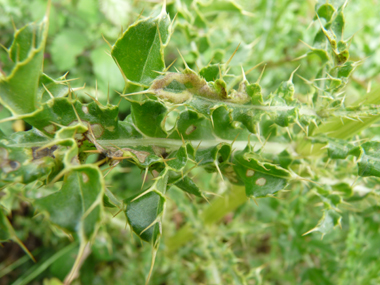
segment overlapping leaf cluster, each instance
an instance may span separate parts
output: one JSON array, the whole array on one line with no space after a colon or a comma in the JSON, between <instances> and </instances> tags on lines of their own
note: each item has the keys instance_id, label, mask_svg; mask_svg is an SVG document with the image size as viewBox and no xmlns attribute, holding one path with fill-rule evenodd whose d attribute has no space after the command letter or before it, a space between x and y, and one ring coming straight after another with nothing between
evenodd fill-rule
<instances>
[{"instance_id":1,"label":"overlapping leaf cluster","mask_svg":"<svg viewBox=\"0 0 380 285\"><path fill-rule=\"evenodd\" d=\"M131 114L122 122L118 117L118 106L109 103L102 105L96 98L89 104L80 102L65 76L54 79L43 73L43 55L47 36L48 16L39 24L30 24L17 31L12 46L7 50L14 64L11 74L0 77L0 101L14 116L3 121L22 119L33 127L30 131L16 133L9 137L0 132L0 186L5 191L14 184L32 185L49 190L55 182L59 187L58 191L32 201L36 210L47 215L52 224L81 241L80 252L70 278L74 276L75 271L87 242L92 241L102 220L104 207L114 207L123 212L130 227L141 239L152 244L154 257L163 234L162 228L168 192L172 187L206 200L205 189L200 189L192 175L193 169L198 168L214 173L236 185L245 185L245 195L240 194L232 205L236 208L250 198L272 196L281 190L298 188L303 180L324 205L323 217L313 231L319 231L324 235L341 222L340 205L357 196L352 184L355 173L362 177L380 177L380 168L378 160L379 141L350 141L351 137L378 119L376 104L380 97L377 90L354 104L346 105L344 90L351 74L359 62L351 62L348 49L351 39L344 39L344 11L346 3L336 8L331 3L316 5L316 20L321 25L308 54L302 57L317 55L321 61L321 69L314 79L304 79L314 91L312 102L305 102L296 96L293 81L296 70L272 93L264 94L260 85L261 74L255 83L248 82L246 75L252 71L241 68L241 74L229 74L229 66L234 55L225 63L210 63L196 72L183 60L185 68L175 72L165 65L164 51L168 44L176 22L171 19L165 8L151 17L140 19L128 27L111 48L111 54L125 81L125 89L120 95L131 104ZM155 177L153 182L125 200L119 201L106 186L100 166L107 164L110 170L127 160L146 173L151 172ZM225 9L243 13L242 8L230 2L214 6L198 5L195 17L179 13L179 28L190 33L189 24L202 27L205 16ZM1 240L18 239L6 217L9 210L5 206L1 211ZM369 181L360 180L355 186L370 190ZM100 155L96 162L90 163L87 157L94 153ZM192 231L185 227L179 234L192 236ZM348 166L350 171L344 173L343 168ZM173 248L182 245L180 240ZM327 169L321 169L324 164L328 165Z\"/></svg>"}]
</instances>

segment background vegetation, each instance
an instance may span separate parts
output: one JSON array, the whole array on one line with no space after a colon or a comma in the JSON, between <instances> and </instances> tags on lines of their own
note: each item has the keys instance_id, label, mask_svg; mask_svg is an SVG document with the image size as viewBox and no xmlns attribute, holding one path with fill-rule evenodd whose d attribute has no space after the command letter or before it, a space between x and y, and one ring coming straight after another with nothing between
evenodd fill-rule
<instances>
[{"instance_id":1,"label":"background vegetation","mask_svg":"<svg viewBox=\"0 0 380 285\"><path fill-rule=\"evenodd\" d=\"M357 175L345 176L347 172L357 172L354 156L346 162L329 164L328 156L324 156L322 160L300 157L296 161L310 179L324 183L323 178L333 169L341 188L323 189L309 182L292 184L274 197L242 201L237 209L219 218L218 209L230 207L222 203L209 205L205 199L191 196L174 187L167 193L168 201L163 222L163 235L150 284L380 284L379 233L380 227L379 180L376 176L360 180L362 187L351 187L357 181ZM177 15L174 31L165 53L166 67L178 58L170 70L183 69L184 64L178 53L177 48L190 68L197 70L211 63L226 63L239 44L239 48L229 64L231 74L241 74L241 65L247 70L263 61L267 65L260 82L264 94L274 92L281 82L288 80L291 73L299 66L297 73L303 77L294 76L295 97L306 103L315 91L307 81L317 78L324 62L314 53L304 57L311 49L302 42L313 45L316 35L320 30L320 24L316 18L315 1L273 0L251 1L167 1L167 11L172 19ZM91 0L53 0L50 15L49 33L44 56L44 72L56 79L69 71L68 79L77 79L69 84L74 88L85 87L75 92L82 102L93 101L85 93L96 94L100 102L105 103L109 92L112 104L119 105L119 119L123 121L130 112L130 104L115 91L123 92L124 80L117 66L109 55L109 48L102 36L111 44L115 43L122 32L139 17L143 18L161 9L162 5L153 1ZM4 243L0 250L0 284L61 284L72 268L79 245L42 215L37 215L32 200L46 195L43 188L32 185L10 184L0 191L0 203L7 214L17 236L31 252L38 262L33 262L15 242ZM105 208L104 216L94 242L85 252L86 257L73 284L144 284L151 262L151 247L140 240L126 225L126 217L112 208ZM365 1L349 1L344 11L346 19L345 40L355 35L349 43L350 60L360 62L343 89L346 102L355 102L371 90L376 90L380 81L380 6L377 0ZM0 43L7 48L12 45L14 28L42 19L46 11L46 0L0 0ZM144 175L133 163L124 162L105 177L106 184L119 201L140 193ZM220 178L217 173L208 173L201 169L195 169L192 174L210 202L241 189ZM327 205L335 209L341 217L340 228L335 220L325 224L328 229L302 236L306 232L318 225ZM351 143L362 139L379 139L380 127L373 123L361 133L347 136ZM32 128L27 122L18 121L0 123L0 130L6 135ZM13 65L6 51L0 49L0 73L9 74ZM344 200L332 206L324 191L341 192ZM194 233L188 241L177 234L187 225L191 225ZM246 75L249 82L255 82L263 69L257 68ZM0 120L12 114L0 105ZM153 175L149 174L145 186L153 184ZM337 8L345 1L329 1Z\"/></svg>"}]
</instances>

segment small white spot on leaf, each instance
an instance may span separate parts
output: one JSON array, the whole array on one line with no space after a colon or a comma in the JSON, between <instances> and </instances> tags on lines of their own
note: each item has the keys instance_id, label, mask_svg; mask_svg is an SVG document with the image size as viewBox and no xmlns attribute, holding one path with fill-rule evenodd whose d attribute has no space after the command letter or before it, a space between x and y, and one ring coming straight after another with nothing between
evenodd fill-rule
<instances>
[{"instance_id":1,"label":"small white spot on leaf","mask_svg":"<svg viewBox=\"0 0 380 285\"><path fill-rule=\"evenodd\" d=\"M185 134L188 135L189 135L196 130L197 127L195 125L191 125L186 129Z\"/></svg>"},{"instance_id":2,"label":"small white spot on leaf","mask_svg":"<svg viewBox=\"0 0 380 285\"><path fill-rule=\"evenodd\" d=\"M44 129L47 133L52 134L54 134L56 130L56 127L52 124L49 125L44 127Z\"/></svg>"},{"instance_id":3,"label":"small white spot on leaf","mask_svg":"<svg viewBox=\"0 0 380 285\"><path fill-rule=\"evenodd\" d=\"M88 108L87 106L82 106L82 111L86 114L88 114L89 113Z\"/></svg>"},{"instance_id":4,"label":"small white spot on leaf","mask_svg":"<svg viewBox=\"0 0 380 285\"><path fill-rule=\"evenodd\" d=\"M251 169L248 169L246 172L246 176L248 177L252 177L255 173L255 171Z\"/></svg>"},{"instance_id":5,"label":"small white spot on leaf","mask_svg":"<svg viewBox=\"0 0 380 285\"><path fill-rule=\"evenodd\" d=\"M87 183L89 180L89 178L87 174L83 172L82 173L82 178L84 183Z\"/></svg>"},{"instance_id":6,"label":"small white spot on leaf","mask_svg":"<svg viewBox=\"0 0 380 285\"><path fill-rule=\"evenodd\" d=\"M96 138L98 138L102 135L104 131L103 127L99 124L92 124L91 127L93 133Z\"/></svg>"},{"instance_id":7,"label":"small white spot on leaf","mask_svg":"<svg viewBox=\"0 0 380 285\"><path fill-rule=\"evenodd\" d=\"M77 134L73 137L77 140L79 140L79 141L84 139L84 138L83 134Z\"/></svg>"},{"instance_id":8,"label":"small white spot on leaf","mask_svg":"<svg viewBox=\"0 0 380 285\"><path fill-rule=\"evenodd\" d=\"M110 126L105 128L111 132L113 132L115 130L115 126Z\"/></svg>"},{"instance_id":9,"label":"small white spot on leaf","mask_svg":"<svg viewBox=\"0 0 380 285\"><path fill-rule=\"evenodd\" d=\"M255 183L256 183L256 185L260 186L264 186L266 183L266 179L264 178L261 178L257 179Z\"/></svg>"}]
</instances>

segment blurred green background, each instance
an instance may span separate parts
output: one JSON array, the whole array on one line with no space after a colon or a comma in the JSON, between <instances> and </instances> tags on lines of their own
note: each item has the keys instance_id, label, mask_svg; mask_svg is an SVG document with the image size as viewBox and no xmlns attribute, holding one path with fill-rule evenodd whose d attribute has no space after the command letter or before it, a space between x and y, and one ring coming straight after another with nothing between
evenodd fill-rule
<instances>
[{"instance_id":1,"label":"blurred green background","mask_svg":"<svg viewBox=\"0 0 380 285\"><path fill-rule=\"evenodd\" d=\"M321 217L321 197L301 184L281 193L278 199L272 198L258 199L258 205L249 200L236 211L225 216L223 222L205 227L200 220L200 215L208 206L206 201L193 198L174 188L168 192L169 199L164 221L164 236L159 250L150 284L164 285L177 284L380 284L380 246L380 207L378 203L378 190L368 193L364 202L362 193L353 196L349 204L342 206L342 228L337 228L322 239L320 234L301 235L316 225ZM172 19L177 14L177 23L165 55L167 65L178 58L172 68L184 68L176 48L181 52L190 67L196 70L210 63L226 62L240 42L240 47L230 64L232 73L239 74L242 65L246 70L263 61L268 65L260 82L266 94L274 90L300 64L299 74L308 79L315 78L321 64L317 57L308 57L297 61L293 60L308 52L308 47L299 40L311 44L319 27L318 21L313 21L316 1L304 0L218 1L167 0L167 9ZM110 49L103 37L112 45L123 31L139 17L146 17L162 8L159 1L89 0L52 0L49 34L45 56L44 71L52 77L58 77L68 72L72 87L86 87L77 94L85 102L92 101L85 93L96 94L105 103L108 91L113 104L120 104L120 120L129 115L129 104L116 93L123 91L124 80L109 54ZM9 242L0 247L0 284L61 284L71 268L74 261L78 246L41 216L36 216L29 200L44 195L30 185L23 189L18 184L0 192L2 206L12 209L11 221L19 237L39 262L33 263L15 243ZM106 216L95 241L86 251L87 256L73 284L144 284L151 263L151 248L131 233L122 214L113 217L115 210L107 209ZM347 20L345 34L346 39L355 34L350 47L351 58L355 60L365 59L355 72L345 91L352 97L361 95L380 84L380 3L376 0L361 1L351 0L345 10ZM14 26L19 28L29 22L41 20L46 10L46 0L0 0L0 43L7 48L12 44ZM143 175L133 164L123 163L106 177L107 184L118 199L124 199L140 191ZM215 175L199 171L194 175L201 189L210 193L209 198L230 191L232 186ZM189 224L196 229L196 238L174 252L168 252L168 241L184 224ZM301 101L311 92L309 86L295 76L296 94ZM0 49L0 72L9 72L12 64L4 51ZM14 132L15 124L4 122L0 127L7 134ZM246 77L253 82L258 79L262 68L257 68ZM0 118L8 117L9 113L0 106ZM38 272L33 280L25 279ZM329 1L339 5L345 1Z\"/></svg>"}]
</instances>

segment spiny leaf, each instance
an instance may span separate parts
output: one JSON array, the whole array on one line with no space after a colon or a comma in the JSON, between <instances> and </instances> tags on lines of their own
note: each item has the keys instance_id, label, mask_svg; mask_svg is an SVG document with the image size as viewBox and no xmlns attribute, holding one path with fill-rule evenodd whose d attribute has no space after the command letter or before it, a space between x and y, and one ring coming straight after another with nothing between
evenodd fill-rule
<instances>
[{"instance_id":1,"label":"spiny leaf","mask_svg":"<svg viewBox=\"0 0 380 285\"><path fill-rule=\"evenodd\" d=\"M373 142L367 142L361 145L360 149L362 152L361 158L358 164L358 173L359 175L364 177L371 176L375 176L380 177L380 142L376 141L371 141ZM351 151L355 152L355 150Z\"/></svg>"},{"instance_id":2,"label":"spiny leaf","mask_svg":"<svg viewBox=\"0 0 380 285\"><path fill-rule=\"evenodd\" d=\"M134 83L142 85L149 85L158 75L157 71L164 71L165 65L163 55L163 49L166 45L170 37L170 16L163 11L157 17L153 18L151 17L141 20L130 26L118 40L113 47L111 53L116 62L127 79Z\"/></svg>"},{"instance_id":3,"label":"spiny leaf","mask_svg":"<svg viewBox=\"0 0 380 285\"><path fill-rule=\"evenodd\" d=\"M17 236L11 224L7 218L4 214L2 209L0 207L0 243L5 242L9 240L12 240L18 244L33 261L35 261L34 257L33 257L29 251Z\"/></svg>"},{"instance_id":4,"label":"spiny leaf","mask_svg":"<svg viewBox=\"0 0 380 285\"><path fill-rule=\"evenodd\" d=\"M330 209L329 210L325 210L322 217L318 223L316 227L303 234L304 235L306 235L312 232L320 232L322 233L322 237L326 234L333 230L336 226L341 224L341 219L342 219L341 215L334 210Z\"/></svg>"},{"instance_id":5,"label":"spiny leaf","mask_svg":"<svg viewBox=\"0 0 380 285\"><path fill-rule=\"evenodd\" d=\"M100 219L102 208L102 203L104 188L104 182L103 177L98 168L89 165L77 167L65 175L61 190L45 197L35 201L35 205L40 211L48 213L51 222L70 233L78 233L82 239L87 240L92 238L97 228L97 225Z\"/></svg>"},{"instance_id":6,"label":"spiny leaf","mask_svg":"<svg viewBox=\"0 0 380 285\"><path fill-rule=\"evenodd\" d=\"M14 66L12 72L6 77L0 77L0 102L10 110L15 115L20 115L30 113L37 109L38 105L37 98L39 80L43 62L44 49L47 35L48 23L47 16L40 24L29 24L17 31L12 45L9 51L9 55L14 62Z\"/></svg>"},{"instance_id":7,"label":"spiny leaf","mask_svg":"<svg viewBox=\"0 0 380 285\"><path fill-rule=\"evenodd\" d=\"M286 170L273 164L265 162L260 162L258 155L253 152L251 147L248 145L245 150L236 152L233 158L234 169L238 177L244 184L246 188L246 195L249 197L263 197L269 194L273 194L285 188L288 181L291 177L290 173Z\"/></svg>"}]
</instances>

